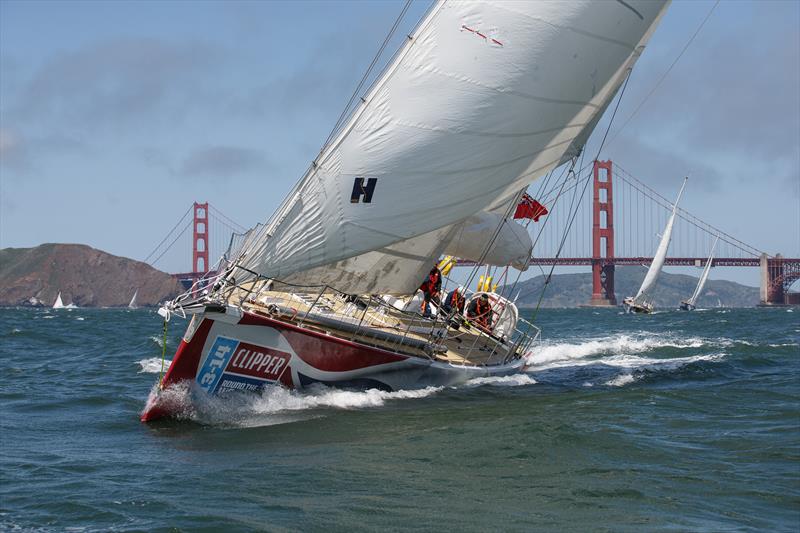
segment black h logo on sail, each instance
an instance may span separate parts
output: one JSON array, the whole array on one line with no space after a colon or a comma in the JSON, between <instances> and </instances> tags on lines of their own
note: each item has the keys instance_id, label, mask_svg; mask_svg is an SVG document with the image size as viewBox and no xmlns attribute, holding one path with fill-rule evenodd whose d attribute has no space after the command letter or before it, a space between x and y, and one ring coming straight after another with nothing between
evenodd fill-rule
<instances>
[{"instance_id":1,"label":"black h logo on sail","mask_svg":"<svg viewBox=\"0 0 800 533\"><path fill-rule=\"evenodd\" d=\"M370 203L374 192L377 181L377 178L368 178L365 185L365 178L361 177L356 177L354 183L351 196L351 203L358 203L363 195L363 203Z\"/></svg>"}]
</instances>

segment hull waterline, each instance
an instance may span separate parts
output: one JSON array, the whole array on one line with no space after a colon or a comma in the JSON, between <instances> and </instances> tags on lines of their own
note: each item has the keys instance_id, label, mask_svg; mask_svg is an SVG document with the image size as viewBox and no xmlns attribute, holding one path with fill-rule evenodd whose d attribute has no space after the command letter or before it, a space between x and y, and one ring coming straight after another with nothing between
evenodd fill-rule
<instances>
[{"instance_id":1,"label":"hull waterline","mask_svg":"<svg viewBox=\"0 0 800 533\"><path fill-rule=\"evenodd\" d=\"M159 388L151 393L141 417L143 422L179 415L181 407L170 393L171 389L186 384L202 392L213 395L234 391L260 392L267 385L278 385L295 390L317 383L340 388L395 390L454 385L479 377L510 375L522 371L524 360L518 359L501 364L482 366L453 364L448 362L390 351L331 336L322 331L317 331L247 312L239 312L239 316L224 313L208 312L195 315Z\"/></svg>"}]
</instances>

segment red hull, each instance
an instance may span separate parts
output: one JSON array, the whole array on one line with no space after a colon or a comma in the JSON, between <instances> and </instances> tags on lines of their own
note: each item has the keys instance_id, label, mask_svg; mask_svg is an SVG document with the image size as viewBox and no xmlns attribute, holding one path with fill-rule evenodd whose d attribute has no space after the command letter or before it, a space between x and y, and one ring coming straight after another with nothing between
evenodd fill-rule
<instances>
[{"instance_id":1,"label":"red hull","mask_svg":"<svg viewBox=\"0 0 800 533\"><path fill-rule=\"evenodd\" d=\"M165 392L179 384L187 382L211 394L232 390L258 391L267 384L280 384L289 388L299 388L315 382L342 387L375 388L390 390L449 384L480 376L509 374L519 370L522 361L496 367L459 367L424 358L400 354L360 344L250 313L235 317L221 313L210 313L194 317L201 322L187 342L183 339L164 378L161 390L151 395L141 416L143 423L176 414L179 408Z\"/></svg>"}]
</instances>

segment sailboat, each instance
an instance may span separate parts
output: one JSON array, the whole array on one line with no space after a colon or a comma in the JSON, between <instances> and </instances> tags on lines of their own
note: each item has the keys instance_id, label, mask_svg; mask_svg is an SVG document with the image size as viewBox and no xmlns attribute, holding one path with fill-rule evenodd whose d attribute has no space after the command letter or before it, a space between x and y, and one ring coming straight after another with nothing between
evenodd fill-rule
<instances>
[{"instance_id":1,"label":"sailboat","mask_svg":"<svg viewBox=\"0 0 800 533\"><path fill-rule=\"evenodd\" d=\"M686 300L680 302L680 309L688 311L696 309L696 302L704 287L708 277L713 261L715 248L718 241L718 236L713 243L711 251L697 285L691 297Z\"/></svg>"},{"instance_id":2,"label":"sailboat","mask_svg":"<svg viewBox=\"0 0 800 533\"><path fill-rule=\"evenodd\" d=\"M655 287L659 275L663 267L671 240L671 236L677 212L678 204L683 193L688 177L685 178L673 207L666 226L653 259L642 283L636 295L632 297L626 297L623 301L623 305L627 313L650 313L653 311L652 296L652 291Z\"/></svg>"},{"instance_id":3,"label":"sailboat","mask_svg":"<svg viewBox=\"0 0 800 533\"><path fill-rule=\"evenodd\" d=\"M136 302L138 294L138 289L136 289L128 305L129 310L130 309L137 309L137 302Z\"/></svg>"},{"instance_id":4,"label":"sailboat","mask_svg":"<svg viewBox=\"0 0 800 533\"><path fill-rule=\"evenodd\" d=\"M54 309L62 309L66 307L63 303L62 299L61 292L59 292L55 301L52 307Z\"/></svg>"},{"instance_id":5,"label":"sailboat","mask_svg":"<svg viewBox=\"0 0 800 533\"><path fill-rule=\"evenodd\" d=\"M509 375L520 371L539 331L519 316L513 303L500 294L491 294L491 318L479 325L461 313L426 316L404 306L444 254L482 264L527 268L533 246L526 229L509 216L529 184L562 164L575 164L585 142L638 59L669 3L648 1L557 3L436 1L381 74L334 131L303 176L265 224L239 239L237 252L221 262L216 278L203 291L191 290L158 309L166 321L176 316L192 318L170 366L150 395L141 417L143 422L180 413L182 403L168 391L189 389L194 395L257 392L272 384L298 389L312 384L390 390L454 385L476 377Z\"/></svg>"}]
</instances>

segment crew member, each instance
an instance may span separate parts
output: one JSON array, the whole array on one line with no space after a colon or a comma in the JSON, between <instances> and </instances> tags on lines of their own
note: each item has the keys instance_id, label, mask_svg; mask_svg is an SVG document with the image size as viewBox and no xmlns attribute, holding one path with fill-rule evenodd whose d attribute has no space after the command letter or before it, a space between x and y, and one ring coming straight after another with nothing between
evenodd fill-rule
<instances>
[{"instance_id":1,"label":"crew member","mask_svg":"<svg viewBox=\"0 0 800 533\"><path fill-rule=\"evenodd\" d=\"M442 276L440 271L436 265L434 265L425 280L419 288L423 294L423 300L421 306L421 312L424 317L430 317L431 315L430 305L431 301L438 305L440 301L440 293L442 280Z\"/></svg>"},{"instance_id":2,"label":"crew member","mask_svg":"<svg viewBox=\"0 0 800 533\"><path fill-rule=\"evenodd\" d=\"M459 314L463 313L465 305L465 298L463 294L463 287L457 287L447 295L442 305L442 309L448 314Z\"/></svg>"},{"instance_id":3,"label":"crew member","mask_svg":"<svg viewBox=\"0 0 800 533\"><path fill-rule=\"evenodd\" d=\"M490 330L492 323L492 311L488 296L482 293L479 297L472 300L467 310L467 318L473 321L473 323L485 330Z\"/></svg>"}]
</instances>

